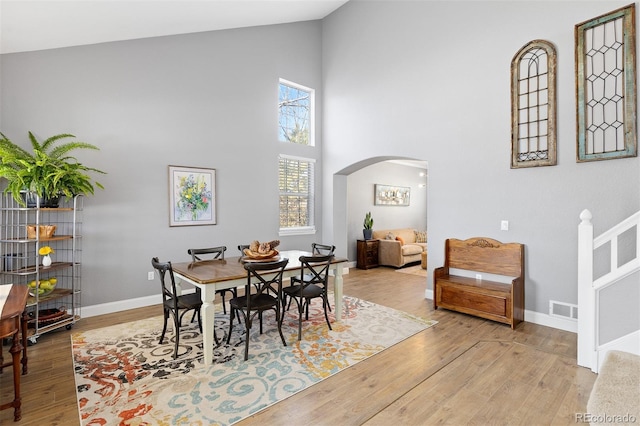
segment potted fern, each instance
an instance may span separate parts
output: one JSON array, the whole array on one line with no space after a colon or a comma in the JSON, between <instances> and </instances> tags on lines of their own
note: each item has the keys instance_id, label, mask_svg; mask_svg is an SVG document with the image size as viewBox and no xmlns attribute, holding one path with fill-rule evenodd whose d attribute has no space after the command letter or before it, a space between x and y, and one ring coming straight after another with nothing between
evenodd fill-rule
<instances>
[{"instance_id":1,"label":"potted fern","mask_svg":"<svg viewBox=\"0 0 640 426\"><path fill-rule=\"evenodd\" d=\"M94 186L104 188L99 182L93 181L88 172L104 173L103 171L83 165L75 157L68 155L72 150L85 149L99 150L94 145L78 141L58 142L67 138L76 138L70 134L60 134L52 136L40 143L32 132L28 132L33 152L25 150L7 138L4 134L0 133L0 177L4 177L8 181L4 193L11 192L15 200L23 206L36 207L38 196L40 200L40 207L56 207L60 196L72 197L76 195L94 193Z\"/></svg>"},{"instance_id":2,"label":"potted fern","mask_svg":"<svg viewBox=\"0 0 640 426\"><path fill-rule=\"evenodd\" d=\"M373 224L374 222L370 211L365 216L364 222L363 224L364 228L363 230L364 240L368 240L372 239L372 230Z\"/></svg>"}]
</instances>

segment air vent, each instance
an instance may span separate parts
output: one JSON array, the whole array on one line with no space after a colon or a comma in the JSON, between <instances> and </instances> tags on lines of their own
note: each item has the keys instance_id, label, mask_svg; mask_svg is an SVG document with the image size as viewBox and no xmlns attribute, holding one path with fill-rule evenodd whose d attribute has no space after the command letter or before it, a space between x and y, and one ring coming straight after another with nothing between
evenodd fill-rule
<instances>
[{"instance_id":1,"label":"air vent","mask_svg":"<svg viewBox=\"0 0 640 426\"><path fill-rule=\"evenodd\" d=\"M572 304L551 300L549 303L549 315L551 316L577 320L578 312L578 305Z\"/></svg>"}]
</instances>

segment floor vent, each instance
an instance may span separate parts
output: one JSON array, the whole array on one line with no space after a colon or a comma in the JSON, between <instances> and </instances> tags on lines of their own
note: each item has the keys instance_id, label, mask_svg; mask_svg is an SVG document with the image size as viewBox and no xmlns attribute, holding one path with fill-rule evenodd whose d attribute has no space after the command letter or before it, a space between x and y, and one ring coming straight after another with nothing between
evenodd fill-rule
<instances>
[{"instance_id":1,"label":"floor vent","mask_svg":"<svg viewBox=\"0 0 640 426\"><path fill-rule=\"evenodd\" d=\"M578 314L578 305L572 304L551 300L549 303L549 315L551 316L569 319L577 320Z\"/></svg>"}]
</instances>

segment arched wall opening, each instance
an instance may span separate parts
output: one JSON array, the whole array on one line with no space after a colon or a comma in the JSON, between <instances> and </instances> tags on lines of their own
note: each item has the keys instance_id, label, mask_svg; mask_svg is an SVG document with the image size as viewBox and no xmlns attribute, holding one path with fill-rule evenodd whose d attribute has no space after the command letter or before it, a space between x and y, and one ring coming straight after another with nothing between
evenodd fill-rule
<instances>
[{"instance_id":1,"label":"arched wall opening","mask_svg":"<svg viewBox=\"0 0 640 426\"><path fill-rule=\"evenodd\" d=\"M357 239L363 239L363 222L365 214L370 210L374 219L374 230L402 228L427 229L427 175L428 165L426 160L394 156L369 158L353 164L334 174L333 179L333 240L339 253L350 259L355 267ZM410 188L409 206L376 205L374 189L376 184L397 186Z\"/></svg>"}]
</instances>

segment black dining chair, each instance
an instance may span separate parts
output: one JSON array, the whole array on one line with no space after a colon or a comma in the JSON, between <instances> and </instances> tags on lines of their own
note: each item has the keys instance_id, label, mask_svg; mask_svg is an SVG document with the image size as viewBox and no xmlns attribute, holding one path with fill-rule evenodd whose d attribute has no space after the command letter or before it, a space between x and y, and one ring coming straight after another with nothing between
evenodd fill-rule
<instances>
[{"instance_id":1,"label":"black dining chair","mask_svg":"<svg viewBox=\"0 0 640 426\"><path fill-rule=\"evenodd\" d=\"M322 298L324 314L327 323L330 330L332 330L327 311L330 307L328 299L328 283L329 269L334 256L332 253L331 255L302 256L298 257L301 264L301 272L299 277L291 277L291 286L287 287L283 289L283 310L286 303L286 299L289 298L289 307L292 300L295 300L298 308L298 340L301 340L302 332L302 317L304 312L306 321L309 317L309 305L312 299L317 298Z\"/></svg>"},{"instance_id":2,"label":"black dining chair","mask_svg":"<svg viewBox=\"0 0 640 426\"><path fill-rule=\"evenodd\" d=\"M260 323L260 334L263 334L262 321L263 312L270 310L275 312L278 331L284 346L287 346L282 330L282 322L283 318L281 314L282 294L282 282L284 270L289 260L285 258L279 261L271 262L254 262L245 263L244 267L247 272L247 278L244 295L232 298L229 302L232 312L229 324L229 332L227 338L227 344L229 344L232 332L234 313L243 318L245 326L245 350L244 361L248 360L249 346L249 334L254 319L257 315Z\"/></svg>"},{"instance_id":3,"label":"black dining chair","mask_svg":"<svg viewBox=\"0 0 640 426\"><path fill-rule=\"evenodd\" d=\"M191 261L194 263L217 259L224 260L224 252L228 250L226 246L219 246L216 247L188 249L187 252L191 257ZM227 292L231 293L231 297L235 297L237 293L235 287L233 288L224 288L220 290L216 290L216 294L219 294L222 299L222 312L227 313L227 307L225 303ZM196 287L196 293L200 294L200 289Z\"/></svg>"},{"instance_id":4,"label":"black dining chair","mask_svg":"<svg viewBox=\"0 0 640 426\"><path fill-rule=\"evenodd\" d=\"M312 253L314 256L323 255L333 255L335 251L335 245L328 245L315 242L311 244L312 248ZM303 277L307 279L311 279L314 277L311 275ZM289 302L289 306L287 306L287 311L290 307L291 299ZM328 306L329 311L331 311L331 305Z\"/></svg>"},{"instance_id":5,"label":"black dining chair","mask_svg":"<svg viewBox=\"0 0 640 426\"><path fill-rule=\"evenodd\" d=\"M333 255L335 251L335 246L333 245L329 245L317 243L313 242L315 243L312 243L312 251L313 255Z\"/></svg>"},{"instance_id":6,"label":"black dining chair","mask_svg":"<svg viewBox=\"0 0 640 426\"><path fill-rule=\"evenodd\" d=\"M173 319L175 337L175 343L173 356L174 360L178 355L179 337L182 318L187 312L193 310L197 316L200 332L202 332L202 327L200 313L202 302L199 294L193 293L182 295L178 295L171 262L160 262L158 258L154 257L151 262L154 269L157 270L161 285L162 290L164 321L163 329L159 341L161 345L163 342L170 315Z\"/></svg>"},{"instance_id":7,"label":"black dining chair","mask_svg":"<svg viewBox=\"0 0 640 426\"><path fill-rule=\"evenodd\" d=\"M187 249L188 254L192 256L192 262L194 263L202 261L213 260L217 259L224 260L224 255L227 248L226 246L217 246L219 247ZM220 295L222 299L223 313L226 315L227 311L225 302L227 293L231 293L231 297L236 297L237 293L236 288L231 288L227 289L220 289L215 292ZM196 292L200 294L200 289L196 287Z\"/></svg>"}]
</instances>

